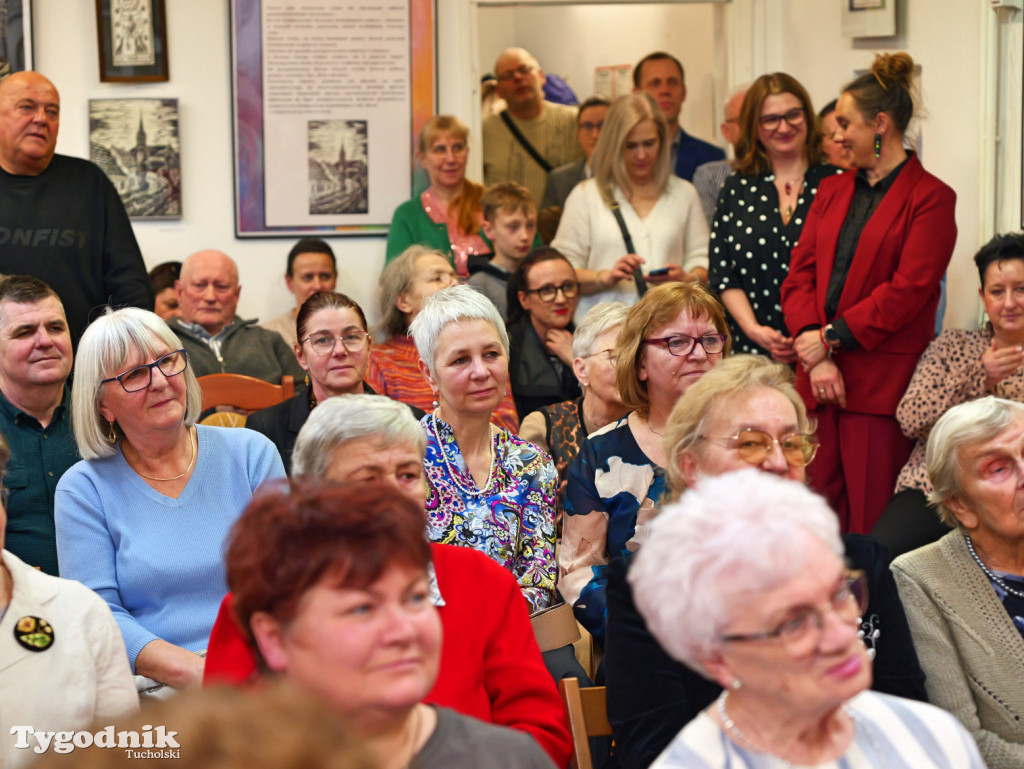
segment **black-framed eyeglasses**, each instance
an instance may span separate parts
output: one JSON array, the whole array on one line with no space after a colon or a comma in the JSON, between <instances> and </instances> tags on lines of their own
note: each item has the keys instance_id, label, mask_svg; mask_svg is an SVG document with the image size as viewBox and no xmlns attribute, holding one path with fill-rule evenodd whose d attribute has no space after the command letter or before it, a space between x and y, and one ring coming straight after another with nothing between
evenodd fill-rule
<instances>
[{"instance_id":1,"label":"black-framed eyeglasses","mask_svg":"<svg viewBox=\"0 0 1024 769\"><path fill-rule=\"evenodd\" d=\"M819 447L819 440L814 434L790 433L778 438L760 430L746 429L732 436L721 436L699 435L698 438L711 441L723 441L727 447L736 450L742 460L754 465L759 465L766 460L775 444L779 445L788 464L795 467L803 467L809 465L815 457Z\"/></svg>"},{"instance_id":2,"label":"black-framed eyeglasses","mask_svg":"<svg viewBox=\"0 0 1024 769\"><path fill-rule=\"evenodd\" d=\"M352 353L362 352L366 347L369 339L369 334L365 331L353 329L338 337L331 334L314 334L302 339L301 343L308 342L313 351L320 355L328 355L333 353L336 348L336 343L340 341L347 352Z\"/></svg>"},{"instance_id":3,"label":"black-framed eyeglasses","mask_svg":"<svg viewBox=\"0 0 1024 769\"><path fill-rule=\"evenodd\" d=\"M778 129L783 120L790 126L794 128L798 128L803 125L806 119L805 109L801 107L792 109L782 114L769 114L760 116L758 120L761 127L769 131L774 131Z\"/></svg>"},{"instance_id":4,"label":"black-framed eyeglasses","mask_svg":"<svg viewBox=\"0 0 1024 769\"><path fill-rule=\"evenodd\" d=\"M602 350L591 353L581 356L584 359L601 356L606 358L607 362L614 368L617 364L617 356L613 348L607 348Z\"/></svg>"},{"instance_id":5,"label":"black-framed eyeglasses","mask_svg":"<svg viewBox=\"0 0 1024 769\"><path fill-rule=\"evenodd\" d=\"M772 640L781 640L792 654L798 657L810 652L820 644L825 621L825 612L832 611L843 621L853 621L866 610L868 603L867 578L862 570L849 570L844 573L842 584L826 604L818 608L810 607L802 609L783 621L775 628L765 632L745 634L726 634L719 636L719 641L727 643Z\"/></svg>"},{"instance_id":6,"label":"black-framed eyeglasses","mask_svg":"<svg viewBox=\"0 0 1024 769\"><path fill-rule=\"evenodd\" d=\"M536 294L544 302L553 302L560 290L566 299L570 299L575 298L579 293L581 284L577 281L567 281L557 286L551 285L546 285L536 289L527 289L522 293L529 294Z\"/></svg>"},{"instance_id":7,"label":"black-framed eyeglasses","mask_svg":"<svg viewBox=\"0 0 1024 769\"><path fill-rule=\"evenodd\" d=\"M659 338L647 338L642 341L647 344L653 344L664 345L670 354L674 356L686 356L692 352L698 341L706 354L715 354L722 353L725 346L726 336L722 334L707 334L699 338L678 334Z\"/></svg>"},{"instance_id":8,"label":"black-framed eyeglasses","mask_svg":"<svg viewBox=\"0 0 1024 769\"><path fill-rule=\"evenodd\" d=\"M164 376L168 378L182 373L187 367L187 353L185 349L180 349L168 353L158 358L154 362L134 367L114 377L101 380L101 384L110 382L117 381L126 392L131 393L146 389L151 385L153 368L158 368Z\"/></svg>"},{"instance_id":9,"label":"black-framed eyeglasses","mask_svg":"<svg viewBox=\"0 0 1024 769\"><path fill-rule=\"evenodd\" d=\"M506 82L512 80L517 75L527 76L536 69L531 65L527 64L523 64L515 68L496 75L496 80L499 82Z\"/></svg>"}]
</instances>

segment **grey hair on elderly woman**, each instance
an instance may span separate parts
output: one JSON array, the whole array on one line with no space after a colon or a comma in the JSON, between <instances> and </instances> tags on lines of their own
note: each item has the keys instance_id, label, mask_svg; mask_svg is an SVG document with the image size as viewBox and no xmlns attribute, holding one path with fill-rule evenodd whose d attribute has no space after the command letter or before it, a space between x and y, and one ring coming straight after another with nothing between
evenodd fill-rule
<instances>
[{"instance_id":1,"label":"grey hair on elderly woman","mask_svg":"<svg viewBox=\"0 0 1024 769\"><path fill-rule=\"evenodd\" d=\"M874 767L984 767L972 739L949 714L924 704L869 691L872 664L857 631L867 598L863 573L846 570L837 518L825 501L802 484L751 469L704 479L653 521L649 537L628 574L638 608L666 652L723 686L720 698L686 726L652 765L652 769L771 765Z\"/></svg>"}]
</instances>

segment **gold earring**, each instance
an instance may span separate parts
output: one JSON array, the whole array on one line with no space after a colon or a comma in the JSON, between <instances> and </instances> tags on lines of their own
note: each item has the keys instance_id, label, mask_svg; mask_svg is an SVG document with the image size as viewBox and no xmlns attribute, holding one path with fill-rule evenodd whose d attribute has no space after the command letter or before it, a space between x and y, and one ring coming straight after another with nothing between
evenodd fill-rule
<instances>
[{"instance_id":1,"label":"gold earring","mask_svg":"<svg viewBox=\"0 0 1024 769\"><path fill-rule=\"evenodd\" d=\"M114 423L112 422L108 422L109 426L108 435L108 439L111 444L116 443L117 437L114 428Z\"/></svg>"}]
</instances>

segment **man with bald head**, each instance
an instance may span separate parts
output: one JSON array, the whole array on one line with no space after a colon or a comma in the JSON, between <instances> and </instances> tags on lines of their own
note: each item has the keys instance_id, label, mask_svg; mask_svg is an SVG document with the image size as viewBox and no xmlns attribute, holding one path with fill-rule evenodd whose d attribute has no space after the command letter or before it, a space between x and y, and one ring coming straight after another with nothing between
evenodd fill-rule
<instances>
[{"instance_id":1,"label":"man with bald head","mask_svg":"<svg viewBox=\"0 0 1024 769\"><path fill-rule=\"evenodd\" d=\"M278 333L256 326L256 319L246 320L236 317L236 311L241 289L237 265L224 253L214 250L203 250L189 256L182 265L180 277L175 286L182 317L169 320L169 325L181 341L196 375L201 376L217 373L233 373L251 376L276 384L280 383L282 376L290 375L300 380L305 376L293 351Z\"/></svg>"},{"instance_id":2,"label":"man with bald head","mask_svg":"<svg viewBox=\"0 0 1024 769\"><path fill-rule=\"evenodd\" d=\"M99 168L87 160L55 154L60 114L60 99L56 88L46 77L31 71L13 73L0 82L0 273L33 275L54 288L65 309L72 339L76 342L87 324L103 305L153 308L153 293L127 213L113 185Z\"/></svg>"},{"instance_id":3,"label":"man with bald head","mask_svg":"<svg viewBox=\"0 0 1024 769\"><path fill-rule=\"evenodd\" d=\"M542 199L546 187L548 172L584 156L576 134L576 108L544 101L543 88L546 78L537 61L529 52L521 48L509 48L500 55L495 63L496 91L506 101L507 109L486 118L482 123L483 143L484 181L487 187L508 180L528 187L535 201Z\"/></svg>"},{"instance_id":4,"label":"man with bald head","mask_svg":"<svg viewBox=\"0 0 1024 769\"><path fill-rule=\"evenodd\" d=\"M694 173L693 183L698 192L709 226L713 224L713 217L719 194L727 178L733 171L732 161L725 159L707 162L699 166ZM724 112L724 119L720 127L722 136L735 152L742 134L739 120L747 88L743 87L733 92L726 102Z\"/></svg>"}]
</instances>

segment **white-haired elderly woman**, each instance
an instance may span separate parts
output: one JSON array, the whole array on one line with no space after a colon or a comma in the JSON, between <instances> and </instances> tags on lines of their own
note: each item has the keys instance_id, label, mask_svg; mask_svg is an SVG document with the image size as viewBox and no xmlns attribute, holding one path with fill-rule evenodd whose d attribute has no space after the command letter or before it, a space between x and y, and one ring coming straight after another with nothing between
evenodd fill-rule
<instances>
[{"instance_id":1,"label":"white-haired elderly woman","mask_svg":"<svg viewBox=\"0 0 1024 769\"><path fill-rule=\"evenodd\" d=\"M938 507L940 518L954 529L936 542L896 558L892 567L923 668L930 701L954 714L974 737L990 769L1019 769L1024 763L1024 637L1024 491L1024 404L991 396L952 407L933 425L925 452L931 488L928 500Z\"/></svg>"},{"instance_id":2,"label":"white-haired elderly woman","mask_svg":"<svg viewBox=\"0 0 1024 769\"><path fill-rule=\"evenodd\" d=\"M871 661L857 631L867 602L864 574L846 568L837 518L824 500L799 483L751 468L703 480L654 520L648 540L635 559L629 575L638 606L654 636L670 655L722 686L721 695L682 730L651 768L721 769L737 766L782 767L786 766L911 769L981 769L985 766L971 737L951 715L933 706L870 691ZM744 542L758 542L756 549L739 545Z\"/></svg>"},{"instance_id":3,"label":"white-haired elderly woman","mask_svg":"<svg viewBox=\"0 0 1024 769\"><path fill-rule=\"evenodd\" d=\"M616 385L616 340L629 309L620 302L601 302L590 309L575 329L572 339L573 370L583 392L582 396L538 409L522 420L519 436L548 452L554 461L562 488L565 484L569 467L576 457L586 437L601 428L624 417L628 410L621 400Z\"/></svg>"},{"instance_id":4,"label":"white-haired elderly woman","mask_svg":"<svg viewBox=\"0 0 1024 769\"><path fill-rule=\"evenodd\" d=\"M508 382L508 340L505 325L492 302L469 286L457 286L434 293L409 328L419 354L421 369L435 395L437 407L421 421L428 439L424 464L428 489L427 507L430 540L479 549L514 574L532 610L545 609L552 601L556 575L554 505L557 477L551 460L532 444L491 423L493 411L504 399Z\"/></svg>"},{"instance_id":5,"label":"white-haired elderly woman","mask_svg":"<svg viewBox=\"0 0 1024 769\"><path fill-rule=\"evenodd\" d=\"M742 354L729 357L705 375L680 398L665 427L664 444L668 490L662 503L674 500L683 490L698 487L705 479L748 467L798 483L805 483L807 468L816 455L817 443L805 405L794 387L792 369L765 356ZM638 613L626 577L627 561L617 560L609 566L607 584L607 637L603 664L608 694L608 716L614 730L618 762L623 769L646 768L664 749L676 734L720 693L718 685L668 657L654 639ZM889 554L875 541L862 535L843 534L846 561L866 573L870 603L862 616L861 631L873 657L873 690L925 701L924 677L917 660L906 619L889 568Z\"/></svg>"},{"instance_id":6,"label":"white-haired elderly woman","mask_svg":"<svg viewBox=\"0 0 1024 769\"><path fill-rule=\"evenodd\" d=\"M575 267L584 292L576 317L580 317L600 300L617 300L633 305L638 299L634 270L642 270L651 284L679 281L707 280L709 228L695 186L671 173L671 146L674 127L668 126L656 101L646 93L631 93L614 101L606 118L591 160L594 177L577 185L569 195L552 246L565 255Z\"/></svg>"},{"instance_id":7,"label":"white-haired elderly woman","mask_svg":"<svg viewBox=\"0 0 1024 769\"><path fill-rule=\"evenodd\" d=\"M180 342L164 322L151 312L130 308L110 312L95 320L82 336L77 350L72 407L74 433L83 460L68 470L55 489L55 518L60 575L83 582L107 601L120 627L135 674L153 681L139 681L140 687L164 684L177 688L201 682L204 649L226 587L222 547L229 529L261 482L285 475L281 459L272 442L250 430L212 428L195 424L201 405L201 391Z\"/></svg>"}]
</instances>

